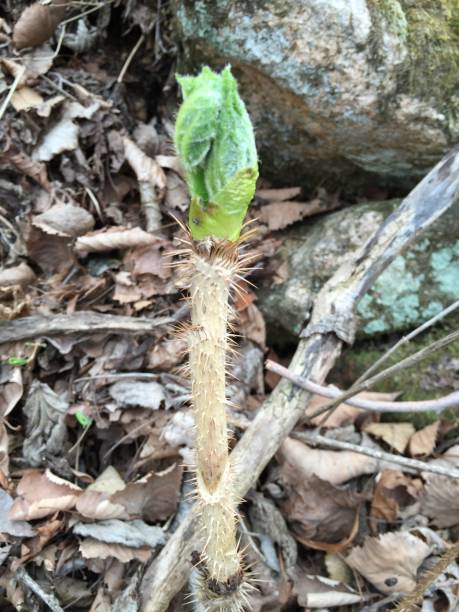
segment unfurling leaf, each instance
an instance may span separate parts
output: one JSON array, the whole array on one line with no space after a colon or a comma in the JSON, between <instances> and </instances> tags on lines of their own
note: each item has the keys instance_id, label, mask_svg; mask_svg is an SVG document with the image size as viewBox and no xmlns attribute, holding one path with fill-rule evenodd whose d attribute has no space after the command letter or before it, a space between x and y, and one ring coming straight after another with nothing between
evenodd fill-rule
<instances>
[{"instance_id":1,"label":"unfurling leaf","mask_svg":"<svg viewBox=\"0 0 459 612\"><path fill-rule=\"evenodd\" d=\"M189 223L192 237L197 240L212 237L233 240L238 239L247 209L254 194L258 172L258 166L254 135L249 116L237 90L237 84L228 66L219 74L205 66L197 77L177 76L184 99L177 116L175 135L175 143L186 172L188 186L191 196Z\"/></svg>"}]
</instances>

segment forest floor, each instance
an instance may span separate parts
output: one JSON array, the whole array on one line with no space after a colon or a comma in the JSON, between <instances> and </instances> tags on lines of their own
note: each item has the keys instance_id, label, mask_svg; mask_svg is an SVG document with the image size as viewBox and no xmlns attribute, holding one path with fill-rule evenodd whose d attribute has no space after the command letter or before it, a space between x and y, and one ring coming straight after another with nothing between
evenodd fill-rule
<instances>
[{"instance_id":1,"label":"forest floor","mask_svg":"<svg viewBox=\"0 0 459 612\"><path fill-rule=\"evenodd\" d=\"M186 341L173 330L190 314L179 287L178 270L168 264L183 232L176 220L186 223L188 198L183 172L172 145L173 121L178 102L175 83L176 49L167 5L144 1L85 3L69 2L64 14L37 3L24 12L24 3L6 0L0 10L0 370L0 611L139 611L138 585L145 567L159 552L190 508L186 495L190 478L183 465L192 462L193 422L190 406L190 384L180 369L186 359ZM459 567L456 563L459 516L459 448L454 414L417 428L407 418L392 422L376 413L341 404L327 419L304 422L285 442L241 507L241 530L254 571L263 577L251 603L251 611L317 609L377 611L392 608L401 595L412 592L422 576L440 560L448 559L420 591L422 610L459 610ZM335 195L324 195L316 210L311 197L307 214L298 187L278 188L261 179L250 217L257 220L257 233L250 246L259 253L254 268L235 300L239 354L232 367L235 378L228 391L234 406L228 413L236 441L281 378L264 366L266 357L287 366L296 347L272 347L253 287L283 282L286 272L275 259L282 241L277 231L311 214L341 205ZM395 388L393 393L365 392L360 399L396 401L404 389ZM335 440L369 449L369 456L334 447ZM329 401L315 394L304 419ZM172 602L170 610L186 610L184 588ZM319 424L327 441L317 444L311 436Z\"/></svg>"}]
</instances>

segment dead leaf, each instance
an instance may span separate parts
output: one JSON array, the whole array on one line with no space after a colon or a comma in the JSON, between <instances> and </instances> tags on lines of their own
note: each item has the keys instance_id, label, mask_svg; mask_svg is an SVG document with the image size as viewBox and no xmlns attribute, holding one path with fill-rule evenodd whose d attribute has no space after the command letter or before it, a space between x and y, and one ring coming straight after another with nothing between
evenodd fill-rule
<instances>
[{"instance_id":1,"label":"dead leaf","mask_svg":"<svg viewBox=\"0 0 459 612\"><path fill-rule=\"evenodd\" d=\"M316 576L297 571L294 581L294 593L297 597L298 605L303 606L308 609L325 608L341 606L348 606L363 601L363 596L348 586L335 580L321 576Z\"/></svg>"},{"instance_id":2,"label":"dead leaf","mask_svg":"<svg viewBox=\"0 0 459 612\"><path fill-rule=\"evenodd\" d=\"M62 454L67 436L67 429L65 423L65 416L68 409L68 402L58 395L47 385L35 379L30 389L23 411L26 418L26 434L23 446L23 455L27 463L33 467L40 467L49 456L57 456Z\"/></svg>"},{"instance_id":3,"label":"dead leaf","mask_svg":"<svg viewBox=\"0 0 459 612\"><path fill-rule=\"evenodd\" d=\"M248 339L253 341L263 348L266 348L266 327L263 315L254 303L250 303L244 310L239 313L238 320L238 330L241 335Z\"/></svg>"},{"instance_id":4,"label":"dead leaf","mask_svg":"<svg viewBox=\"0 0 459 612\"><path fill-rule=\"evenodd\" d=\"M343 426L350 423L354 423L359 417L365 414L365 410L357 408L345 403L340 403L332 413L328 415L326 420L322 422L324 415L320 415L311 419L311 423L315 425L319 425L329 428L334 428ZM355 396L356 398L365 399L376 401L393 401L400 394L396 393L389 393L369 392L365 391L360 393ZM305 414L307 417L329 403L330 399L318 395L314 395L309 402Z\"/></svg>"},{"instance_id":5,"label":"dead leaf","mask_svg":"<svg viewBox=\"0 0 459 612\"><path fill-rule=\"evenodd\" d=\"M371 511L371 515L374 525L374 529L376 529L375 521L382 520L389 522L395 522L399 517L400 508L413 504L419 496L419 488L413 483L412 479L397 470L386 469L382 471L378 478L372 501Z\"/></svg>"},{"instance_id":6,"label":"dead leaf","mask_svg":"<svg viewBox=\"0 0 459 612\"><path fill-rule=\"evenodd\" d=\"M137 548L125 546L118 544L108 544L91 538L87 538L80 542L79 549L82 555L86 559L105 559L112 557L123 563L128 563L133 560L137 560L144 564L148 562L152 554L152 549L148 547Z\"/></svg>"},{"instance_id":7,"label":"dead leaf","mask_svg":"<svg viewBox=\"0 0 459 612\"><path fill-rule=\"evenodd\" d=\"M90 231L94 226L95 221L92 215L87 211L80 207L67 204L56 204L45 212L34 217L32 223L47 234L74 238L82 235Z\"/></svg>"},{"instance_id":8,"label":"dead leaf","mask_svg":"<svg viewBox=\"0 0 459 612\"><path fill-rule=\"evenodd\" d=\"M49 161L54 157L62 152L75 150L78 146L78 141L79 127L70 119L64 118L49 129L44 135L39 144L32 153L32 159L38 161Z\"/></svg>"},{"instance_id":9,"label":"dead leaf","mask_svg":"<svg viewBox=\"0 0 459 612\"><path fill-rule=\"evenodd\" d=\"M14 147L13 147L1 156L10 163L14 165L16 169L34 180L48 192L52 189L48 179L46 166L44 163L37 161L31 159L28 155Z\"/></svg>"},{"instance_id":10,"label":"dead leaf","mask_svg":"<svg viewBox=\"0 0 459 612\"><path fill-rule=\"evenodd\" d=\"M73 532L78 535L111 544L121 544L130 547L137 548L141 548L145 546L152 548L165 544L165 535L163 529L157 526L151 526L140 520L125 521L113 519L114 520L106 520L95 523L76 523L73 528Z\"/></svg>"},{"instance_id":11,"label":"dead leaf","mask_svg":"<svg viewBox=\"0 0 459 612\"><path fill-rule=\"evenodd\" d=\"M416 588L417 572L421 564L432 552L432 546L420 538L407 531L398 531L384 534L378 537L366 537L362 547L355 547L347 557L346 561L352 568L360 573L382 593L409 593Z\"/></svg>"},{"instance_id":12,"label":"dead leaf","mask_svg":"<svg viewBox=\"0 0 459 612\"><path fill-rule=\"evenodd\" d=\"M24 9L14 27L13 32L13 44L17 49L36 46L46 41L52 36L65 14L67 0L52 0L45 5L41 2L36 2Z\"/></svg>"},{"instance_id":13,"label":"dead leaf","mask_svg":"<svg viewBox=\"0 0 459 612\"><path fill-rule=\"evenodd\" d=\"M0 417L2 418L6 416L11 412L22 396L23 392L23 388L22 373L20 368L12 366L3 366L0 379L0 383L2 384L0 396Z\"/></svg>"},{"instance_id":14,"label":"dead leaf","mask_svg":"<svg viewBox=\"0 0 459 612\"><path fill-rule=\"evenodd\" d=\"M277 456L281 465L290 464L292 469L299 470L305 480L315 475L324 481L337 485L344 483L351 479L364 474L371 474L377 472L379 468L379 463L377 459L349 451L338 451L314 449L299 441L292 438L287 438L279 449Z\"/></svg>"},{"instance_id":15,"label":"dead leaf","mask_svg":"<svg viewBox=\"0 0 459 612\"><path fill-rule=\"evenodd\" d=\"M158 410L161 406L170 407L170 403L161 384L156 382L152 382L128 381L119 381L110 386L109 391L111 397L122 406L138 406L154 410Z\"/></svg>"},{"instance_id":16,"label":"dead leaf","mask_svg":"<svg viewBox=\"0 0 459 612\"><path fill-rule=\"evenodd\" d=\"M313 214L317 214L318 205L322 201L319 199L309 202L297 202L293 201L279 202L273 202L261 207L258 217L260 221L268 225L268 228L273 231L282 229Z\"/></svg>"},{"instance_id":17,"label":"dead leaf","mask_svg":"<svg viewBox=\"0 0 459 612\"><path fill-rule=\"evenodd\" d=\"M10 520L32 520L45 517L53 514L57 511L63 511L73 509L78 498L83 491L76 485L58 477L48 470L44 473L41 473L37 470L30 470L25 472L18 485L17 490L18 496L14 502L9 513Z\"/></svg>"},{"instance_id":18,"label":"dead leaf","mask_svg":"<svg viewBox=\"0 0 459 612\"><path fill-rule=\"evenodd\" d=\"M79 497L76 503L76 509L79 514L85 518L95 520L107 520L112 519L129 518L123 506L112 502L108 494L95 490L90 490L91 484Z\"/></svg>"},{"instance_id":19,"label":"dead leaf","mask_svg":"<svg viewBox=\"0 0 459 612\"><path fill-rule=\"evenodd\" d=\"M160 343L156 343L148 353L148 359L147 368L152 370L169 371L183 360L187 350L188 344L184 338L176 337L171 337Z\"/></svg>"},{"instance_id":20,"label":"dead leaf","mask_svg":"<svg viewBox=\"0 0 459 612\"><path fill-rule=\"evenodd\" d=\"M63 273L71 268L75 261L75 257L70 246L70 239L58 236L47 234L40 229L32 226L27 241L27 251L29 258L35 262L46 272L52 273L56 272Z\"/></svg>"},{"instance_id":21,"label":"dead leaf","mask_svg":"<svg viewBox=\"0 0 459 612\"><path fill-rule=\"evenodd\" d=\"M127 484L124 489L113 494L111 498L114 503L122 505L130 517L140 517L149 522L163 521L168 519L176 510L180 495L181 480L183 468L178 464L174 464L168 468L158 473L151 472L138 481Z\"/></svg>"},{"instance_id":22,"label":"dead leaf","mask_svg":"<svg viewBox=\"0 0 459 612\"><path fill-rule=\"evenodd\" d=\"M159 163L154 159L145 154L131 139L125 136L123 139L126 159L135 173L139 183L144 182L150 183L155 186L156 195L158 200L162 200L164 196L166 187L166 177L164 172Z\"/></svg>"},{"instance_id":23,"label":"dead leaf","mask_svg":"<svg viewBox=\"0 0 459 612\"><path fill-rule=\"evenodd\" d=\"M28 51L26 54L21 57L25 70L24 80L28 83L34 82L38 77L47 73L52 66L55 55L54 49L47 43L46 43Z\"/></svg>"},{"instance_id":24,"label":"dead leaf","mask_svg":"<svg viewBox=\"0 0 459 612\"><path fill-rule=\"evenodd\" d=\"M290 188L259 189L257 190L255 196L266 201L277 201L281 202L283 201L290 200L297 196L301 193L301 187L288 187Z\"/></svg>"},{"instance_id":25,"label":"dead leaf","mask_svg":"<svg viewBox=\"0 0 459 612\"><path fill-rule=\"evenodd\" d=\"M43 103L43 99L41 95L32 88L27 86L23 86L15 91L11 98L11 104L17 112L23 111L27 111L31 109L39 106Z\"/></svg>"},{"instance_id":26,"label":"dead leaf","mask_svg":"<svg viewBox=\"0 0 459 612\"><path fill-rule=\"evenodd\" d=\"M31 525L27 522L18 520L16 521L11 520L8 515L12 505L13 505L13 498L5 491L0 488L0 533L11 535L17 537L29 537L34 536L35 532Z\"/></svg>"},{"instance_id":27,"label":"dead leaf","mask_svg":"<svg viewBox=\"0 0 459 612\"><path fill-rule=\"evenodd\" d=\"M163 168L169 169L173 171L177 175L184 179L185 179L186 173L184 168L178 156L164 155L156 155L155 159L159 164Z\"/></svg>"},{"instance_id":28,"label":"dead leaf","mask_svg":"<svg viewBox=\"0 0 459 612\"><path fill-rule=\"evenodd\" d=\"M404 452L412 435L416 431L412 423L397 423L377 423L373 422L364 425L363 430L367 433L383 439L386 443L400 453Z\"/></svg>"},{"instance_id":29,"label":"dead leaf","mask_svg":"<svg viewBox=\"0 0 459 612\"><path fill-rule=\"evenodd\" d=\"M285 462L281 466L280 474L282 484L286 493L286 499L281 504L281 510L291 527L292 531L299 541L311 540L319 544L349 544L350 537L356 534L356 521L358 521L359 508L365 498L361 495L349 489L338 488L314 475L306 479L300 466Z\"/></svg>"},{"instance_id":30,"label":"dead leaf","mask_svg":"<svg viewBox=\"0 0 459 612\"><path fill-rule=\"evenodd\" d=\"M83 254L94 252L100 252L121 249L125 249L150 245L157 241L157 237L137 227L129 229L119 226L90 233L77 239L75 247L78 253Z\"/></svg>"},{"instance_id":31,"label":"dead leaf","mask_svg":"<svg viewBox=\"0 0 459 612\"><path fill-rule=\"evenodd\" d=\"M167 208L184 212L187 210L189 203L189 197L186 184L181 177L173 172L168 172L166 175L166 184L167 182L166 191L165 204Z\"/></svg>"},{"instance_id":32,"label":"dead leaf","mask_svg":"<svg viewBox=\"0 0 459 612\"><path fill-rule=\"evenodd\" d=\"M409 443L409 451L412 457L427 456L431 455L435 448L440 421L431 424L416 432L411 437Z\"/></svg>"},{"instance_id":33,"label":"dead leaf","mask_svg":"<svg viewBox=\"0 0 459 612\"><path fill-rule=\"evenodd\" d=\"M22 263L17 266L4 269L0 271L0 287L6 287L15 285L26 286L32 283L36 279L35 274L31 268L25 263Z\"/></svg>"}]
</instances>

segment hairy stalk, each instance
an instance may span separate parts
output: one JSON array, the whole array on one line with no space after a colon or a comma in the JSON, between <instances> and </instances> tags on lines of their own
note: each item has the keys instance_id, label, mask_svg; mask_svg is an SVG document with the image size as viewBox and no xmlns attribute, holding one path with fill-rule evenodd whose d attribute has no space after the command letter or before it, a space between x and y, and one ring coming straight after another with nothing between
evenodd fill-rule
<instances>
[{"instance_id":1,"label":"hairy stalk","mask_svg":"<svg viewBox=\"0 0 459 612\"><path fill-rule=\"evenodd\" d=\"M196 425L196 490L198 506L205 544L198 558L200 580L197 599L208 610L243 610L247 587L243 580L244 573L236 535L236 511L238 499L234 491L233 476L229 458L226 410L226 380L227 356L229 349L228 326L232 317L232 309L229 302L231 289L241 264L238 260L238 243L223 242L217 243L207 240L194 249L188 250L187 283L190 293L192 326L188 334L190 375L192 386L192 400Z\"/></svg>"}]
</instances>

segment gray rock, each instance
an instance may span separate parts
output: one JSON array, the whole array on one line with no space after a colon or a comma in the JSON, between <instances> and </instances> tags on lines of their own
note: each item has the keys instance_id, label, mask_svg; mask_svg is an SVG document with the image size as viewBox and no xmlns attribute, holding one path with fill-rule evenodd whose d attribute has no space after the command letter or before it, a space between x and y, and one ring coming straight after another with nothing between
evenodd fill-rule
<instances>
[{"instance_id":1,"label":"gray rock","mask_svg":"<svg viewBox=\"0 0 459 612\"><path fill-rule=\"evenodd\" d=\"M279 234L285 240L278 256L280 265L287 263L289 276L285 282L260 289L258 293L258 305L264 314L271 331L285 337L285 331L294 336L299 333L307 317L317 292L344 260L372 234L382 221L397 206L398 200L360 204L296 226ZM403 254L397 257L380 277L374 286L362 299L358 307L358 312L361 318L360 334L368 336L413 328L439 312L454 301L459 299L459 241L457 231L459 224L459 206L455 206L442 217Z\"/></svg>"},{"instance_id":2,"label":"gray rock","mask_svg":"<svg viewBox=\"0 0 459 612\"><path fill-rule=\"evenodd\" d=\"M361 184L413 185L459 137L459 6L456 0L221 0L174 0L178 38L184 53L180 70L196 71L203 62L218 68L230 62L240 83L240 88L255 124L263 175L287 182L346 186Z\"/></svg>"}]
</instances>

